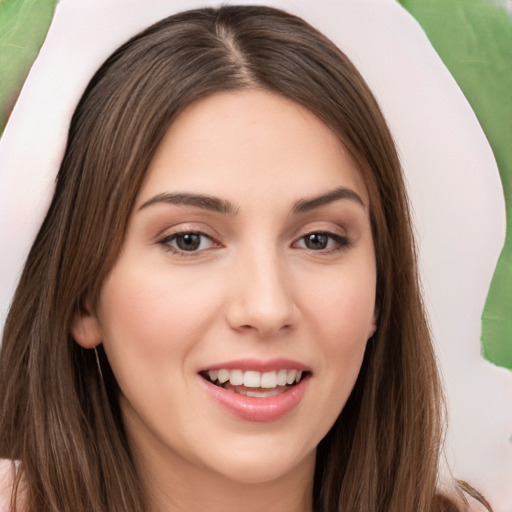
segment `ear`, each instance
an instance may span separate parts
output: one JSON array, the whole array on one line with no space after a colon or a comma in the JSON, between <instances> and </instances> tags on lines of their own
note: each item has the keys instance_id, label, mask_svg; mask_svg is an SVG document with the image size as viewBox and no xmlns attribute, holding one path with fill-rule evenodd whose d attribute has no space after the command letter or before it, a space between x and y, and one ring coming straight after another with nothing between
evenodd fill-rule
<instances>
[{"instance_id":1,"label":"ear","mask_svg":"<svg viewBox=\"0 0 512 512\"><path fill-rule=\"evenodd\" d=\"M71 325L71 333L75 341L84 348L89 349L94 348L102 342L103 335L101 326L96 315L86 311L76 312Z\"/></svg>"},{"instance_id":2,"label":"ear","mask_svg":"<svg viewBox=\"0 0 512 512\"><path fill-rule=\"evenodd\" d=\"M373 336L377 329L378 313L377 308L375 308L373 318L368 332L367 339L369 339Z\"/></svg>"}]
</instances>

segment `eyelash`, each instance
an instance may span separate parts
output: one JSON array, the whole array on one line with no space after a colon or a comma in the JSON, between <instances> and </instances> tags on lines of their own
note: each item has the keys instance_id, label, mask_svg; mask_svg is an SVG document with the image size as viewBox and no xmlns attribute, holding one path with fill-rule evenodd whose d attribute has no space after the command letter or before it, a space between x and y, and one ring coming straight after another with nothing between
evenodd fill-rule
<instances>
[{"instance_id":1,"label":"eyelash","mask_svg":"<svg viewBox=\"0 0 512 512\"><path fill-rule=\"evenodd\" d=\"M198 236L203 239L205 238L212 242L212 245L218 247L221 245L212 238L212 237L200 231L189 230L187 231L179 231L166 236L156 242L163 247L167 251L180 256L187 257L194 256L206 249L199 250L185 250L174 247L170 244L174 241L181 237L189 235L193 235ZM201 244L201 240L199 243Z\"/></svg>"},{"instance_id":2,"label":"eyelash","mask_svg":"<svg viewBox=\"0 0 512 512\"><path fill-rule=\"evenodd\" d=\"M324 236L331 240L336 244L335 247L316 250L305 247L305 249L309 250L316 253L326 254L344 251L349 249L352 245L352 241L347 237L336 233L325 231L311 231L301 236L294 244L298 243L300 241L306 241L308 237L312 237L314 235L319 236Z\"/></svg>"},{"instance_id":3,"label":"eyelash","mask_svg":"<svg viewBox=\"0 0 512 512\"><path fill-rule=\"evenodd\" d=\"M203 232L190 230L188 231L176 232L170 235L167 235L156 242L160 245L167 251L180 256L187 257L195 256L199 253L209 249L184 250L172 246L171 243L181 237L189 235L197 236L208 239L214 247L220 247L221 244L216 241L210 236ZM332 232L324 231L312 231L303 235L292 244L294 245L301 241L306 241L308 237L315 235L325 236L337 245L332 248L327 248L316 250L305 247L301 247L314 253L327 254L341 252L347 250L353 245L351 240L347 237ZM203 243L200 240L199 244Z\"/></svg>"}]
</instances>

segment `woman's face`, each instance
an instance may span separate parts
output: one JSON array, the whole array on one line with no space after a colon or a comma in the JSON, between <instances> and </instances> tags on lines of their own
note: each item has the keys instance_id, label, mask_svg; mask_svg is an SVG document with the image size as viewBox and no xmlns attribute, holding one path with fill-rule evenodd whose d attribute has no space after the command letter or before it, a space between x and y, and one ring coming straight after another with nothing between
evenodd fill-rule
<instances>
[{"instance_id":1,"label":"woman's face","mask_svg":"<svg viewBox=\"0 0 512 512\"><path fill-rule=\"evenodd\" d=\"M102 342L121 391L121 406L131 445L151 467L176 467L183 473L201 471L244 482L261 482L279 478L302 467L312 472L316 447L342 410L359 372L367 341L374 331L376 272L367 190L351 157L333 133L306 109L283 97L259 91L215 94L188 107L171 126L152 161L131 216L122 252L103 286L95 313L74 326L75 338L88 348Z\"/></svg>"}]
</instances>

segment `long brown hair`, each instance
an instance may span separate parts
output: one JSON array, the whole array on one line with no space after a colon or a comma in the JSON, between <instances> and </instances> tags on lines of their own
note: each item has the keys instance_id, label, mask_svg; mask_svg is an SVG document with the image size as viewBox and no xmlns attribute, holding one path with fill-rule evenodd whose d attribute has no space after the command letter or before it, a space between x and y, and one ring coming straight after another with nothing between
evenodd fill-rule
<instances>
[{"instance_id":1,"label":"long brown hair","mask_svg":"<svg viewBox=\"0 0 512 512\"><path fill-rule=\"evenodd\" d=\"M314 505L317 512L423 512L442 509L436 494L436 480L442 430L442 397L432 345L420 295L408 205L397 154L391 136L376 101L354 66L330 41L300 19L271 8L234 6L185 12L163 20L127 42L108 59L91 80L72 118L66 152L60 169L53 202L30 253L6 322L0 364L0 456L20 461L18 473L30 512L45 512L66 510L144 512L146 498L130 452L119 407L117 385L101 346L96 353L82 348L70 337L71 320L96 301L103 282L120 252L130 212L147 168L164 134L177 115L194 101L217 92L254 88L275 92L304 105L332 129L356 159L369 192L378 277L377 292L378 330L368 345L358 381L340 417L318 447L314 487Z\"/></svg>"}]
</instances>

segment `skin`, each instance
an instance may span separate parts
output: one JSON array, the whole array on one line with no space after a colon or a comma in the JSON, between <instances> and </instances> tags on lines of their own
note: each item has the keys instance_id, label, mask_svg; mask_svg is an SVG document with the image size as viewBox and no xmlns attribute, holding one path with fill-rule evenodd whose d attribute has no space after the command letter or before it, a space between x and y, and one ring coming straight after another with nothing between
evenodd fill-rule
<instances>
[{"instance_id":1,"label":"skin","mask_svg":"<svg viewBox=\"0 0 512 512\"><path fill-rule=\"evenodd\" d=\"M354 162L333 132L309 111L289 100L267 92L253 90L212 95L189 106L171 126L150 165L130 221L120 257L103 285L97 309L75 320L72 331L78 343L90 349L102 342L122 392L121 403L129 439L155 511L265 510L284 512L310 511L316 447L342 410L358 375L367 341L376 329L374 315L376 272L367 190ZM275 421L253 422L236 417L217 403L206 390L198 370L218 363L247 358L262 360L285 357L309 366L311 373L304 396L292 411ZM201 194L232 202L234 213L215 212L195 205L158 201L159 194ZM292 208L298 202L341 189L347 189L359 197L340 198L299 213ZM197 250L176 252L185 232L203 232ZM304 236L313 233L329 233L326 246L308 244Z\"/></svg>"}]
</instances>

